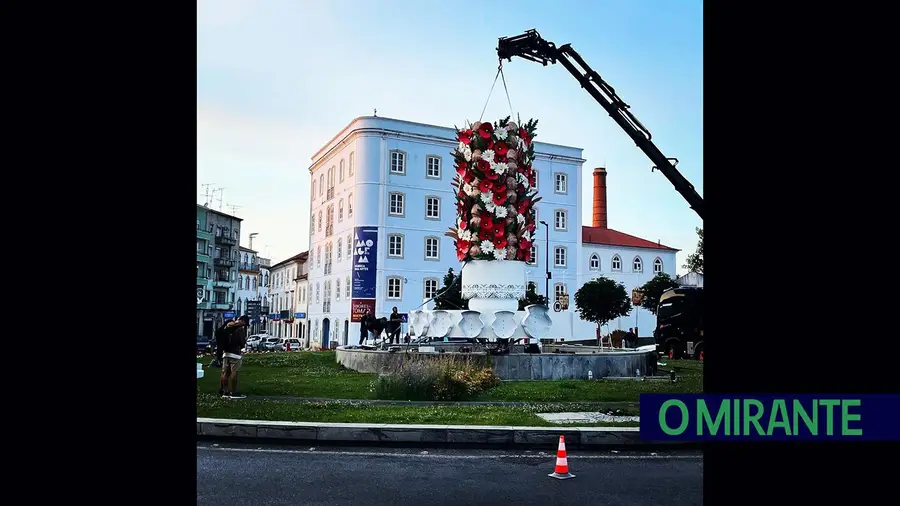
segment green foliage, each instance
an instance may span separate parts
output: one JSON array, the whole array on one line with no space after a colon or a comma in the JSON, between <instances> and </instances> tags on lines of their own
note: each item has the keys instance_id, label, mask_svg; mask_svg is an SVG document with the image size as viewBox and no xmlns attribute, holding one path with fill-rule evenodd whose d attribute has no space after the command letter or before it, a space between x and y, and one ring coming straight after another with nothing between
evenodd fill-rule
<instances>
[{"instance_id":1,"label":"green foliage","mask_svg":"<svg viewBox=\"0 0 900 506\"><path fill-rule=\"evenodd\" d=\"M602 276L584 284L575 294L575 304L581 318L601 326L619 317L627 316L631 310L631 304L630 297L623 284Z\"/></svg>"},{"instance_id":2,"label":"green foliage","mask_svg":"<svg viewBox=\"0 0 900 506\"><path fill-rule=\"evenodd\" d=\"M432 401L458 401L467 399L500 384L500 379L484 361L473 357L460 358L456 355L452 355L447 358L409 354L379 377L374 384L375 395L380 399Z\"/></svg>"},{"instance_id":3,"label":"green foliage","mask_svg":"<svg viewBox=\"0 0 900 506\"><path fill-rule=\"evenodd\" d=\"M527 306L537 304L546 304L546 297L536 293L536 286L533 282L529 282L526 291L525 297L519 300L518 309L519 311L523 311Z\"/></svg>"},{"instance_id":4,"label":"green foliage","mask_svg":"<svg viewBox=\"0 0 900 506\"><path fill-rule=\"evenodd\" d=\"M453 268L449 268L448 272L443 279L443 287L435 298L435 309L448 310L463 310L468 309L468 301L463 299L461 295L461 282L459 274L455 274Z\"/></svg>"},{"instance_id":5,"label":"green foliage","mask_svg":"<svg viewBox=\"0 0 900 506\"><path fill-rule=\"evenodd\" d=\"M657 314L660 296L667 290L679 286L672 277L665 273L660 273L640 287L642 294L642 298L640 306L646 309L655 315Z\"/></svg>"},{"instance_id":6,"label":"green foliage","mask_svg":"<svg viewBox=\"0 0 900 506\"><path fill-rule=\"evenodd\" d=\"M689 255L686 260L686 264L683 265L684 268L688 269L692 272L703 274L703 228L695 228L698 236L698 241L695 253Z\"/></svg>"}]
</instances>

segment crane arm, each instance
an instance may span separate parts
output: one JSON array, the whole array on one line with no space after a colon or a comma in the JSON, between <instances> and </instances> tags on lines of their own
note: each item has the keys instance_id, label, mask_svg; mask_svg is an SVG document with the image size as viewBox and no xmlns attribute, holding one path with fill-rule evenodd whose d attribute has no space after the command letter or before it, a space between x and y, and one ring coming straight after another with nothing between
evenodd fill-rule
<instances>
[{"instance_id":1,"label":"crane arm","mask_svg":"<svg viewBox=\"0 0 900 506\"><path fill-rule=\"evenodd\" d=\"M630 106L623 101L609 84L583 60L581 56L568 44L558 47L553 43L545 40L533 29L517 36L500 38L497 46L498 58L510 61L515 56L547 66L548 63L560 63L578 80L581 85L608 113L655 165L652 169L659 169L702 220L704 215L703 199L694 187L676 168L678 159L666 157L652 141L652 135L629 110Z\"/></svg>"}]
</instances>

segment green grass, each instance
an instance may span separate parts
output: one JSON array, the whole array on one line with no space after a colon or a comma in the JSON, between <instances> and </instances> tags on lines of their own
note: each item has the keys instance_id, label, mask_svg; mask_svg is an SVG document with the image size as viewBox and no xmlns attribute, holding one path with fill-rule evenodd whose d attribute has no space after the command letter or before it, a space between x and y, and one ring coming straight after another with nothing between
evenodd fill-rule
<instances>
[{"instance_id":1,"label":"green grass","mask_svg":"<svg viewBox=\"0 0 900 506\"><path fill-rule=\"evenodd\" d=\"M485 401L528 402L525 407L493 406L454 406L450 405L408 406L365 405L342 403L304 403L287 401L246 399L238 400L220 399L216 394L219 387L219 369L206 369L206 376L198 381L197 417L324 422L545 426L552 425L537 417L535 413L550 412L599 411L598 406L578 403L618 402L607 409L618 409L617 415L638 415L638 403L640 393L702 393L702 363L690 360L666 360L667 365L660 368L660 374L665 374L674 368L680 380L674 384L667 381L611 380L586 381L576 380L505 382L472 400ZM357 373L346 369L336 363L334 351L245 355L239 381L239 390L251 396L284 396L341 399L375 399L372 383L378 375ZM636 426L634 422L592 424L607 426ZM210 359L205 357L201 363L208 364Z\"/></svg>"},{"instance_id":2,"label":"green grass","mask_svg":"<svg viewBox=\"0 0 900 506\"><path fill-rule=\"evenodd\" d=\"M534 414L550 408L538 406L530 407L472 406L448 406L444 405L420 406L349 405L345 403L301 403L286 401L244 399L240 400L221 399L217 395L197 394L197 416L211 418L318 422L417 424L484 425L527 426L550 426L559 425L547 422ZM570 424L574 426L639 426L635 421L592 424Z\"/></svg>"},{"instance_id":3,"label":"green grass","mask_svg":"<svg viewBox=\"0 0 900 506\"><path fill-rule=\"evenodd\" d=\"M239 378L239 390L249 395L262 396L284 396L341 399L376 399L371 383L377 378L377 374L364 374L349 370L336 363L334 351L245 355ZM674 384L657 380L596 380L516 381L504 383L470 400L476 401L527 402L638 402L640 393L702 393L702 363L694 360L667 360L658 374L664 374L674 368L680 380ZM219 387L219 369L206 369L206 376L198 381L198 392L215 394ZM207 365L210 359L203 359L203 363Z\"/></svg>"}]
</instances>

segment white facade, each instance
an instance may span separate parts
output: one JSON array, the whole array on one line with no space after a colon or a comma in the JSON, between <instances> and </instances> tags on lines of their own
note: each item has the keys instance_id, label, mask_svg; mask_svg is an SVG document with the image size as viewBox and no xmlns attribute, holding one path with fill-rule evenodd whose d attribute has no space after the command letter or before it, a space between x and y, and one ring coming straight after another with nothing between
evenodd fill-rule
<instances>
[{"instance_id":1,"label":"white facade","mask_svg":"<svg viewBox=\"0 0 900 506\"><path fill-rule=\"evenodd\" d=\"M451 184L455 174L451 153L458 143L455 129L386 118L362 117L356 119L313 156L310 169L312 184L310 241L309 312L313 342L324 348L333 341L339 344L357 343L359 334L359 323L350 323L350 288L354 226L378 227L376 309L376 317L387 316L395 305L402 314L415 309L442 287L442 279L450 267L460 272L452 239L443 235L455 222L455 201ZM581 244L579 189L583 162L581 149L536 142L537 187L543 199L537 206L538 219L548 223L551 258L558 249L562 262L553 267L554 279L573 284L578 280ZM537 263L527 268L528 279L537 282L539 292L543 294L545 231L539 228L536 234Z\"/></svg>"},{"instance_id":2,"label":"white facade","mask_svg":"<svg viewBox=\"0 0 900 506\"><path fill-rule=\"evenodd\" d=\"M302 340L307 339L306 310L305 303L307 290L306 281L307 253L304 252L271 266L269 270L269 277L270 283L268 296L269 304L269 313L275 317L269 319L267 325L268 332L276 337L296 337Z\"/></svg>"}]
</instances>

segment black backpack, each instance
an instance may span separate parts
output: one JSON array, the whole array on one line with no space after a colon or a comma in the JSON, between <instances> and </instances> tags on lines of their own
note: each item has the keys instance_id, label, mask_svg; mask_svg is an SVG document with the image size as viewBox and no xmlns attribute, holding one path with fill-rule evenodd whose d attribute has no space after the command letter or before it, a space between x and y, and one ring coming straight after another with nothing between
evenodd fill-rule
<instances>
[{"instance_id":1,"label":"black backpack","mask_svg":"<svg viewBox=\"0 0 900 506\"><path fill-rule=\"evenodd\" d=\"M233 331L237 328L235 327L228 328L228 323L225 323L223 326L216 330L215 334L216 344L217 350L224 350L228 346L230 337L233 333Z\"/></svg>"}]
</instances>

